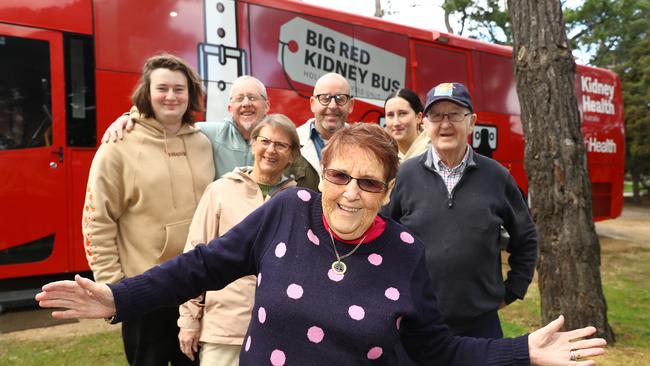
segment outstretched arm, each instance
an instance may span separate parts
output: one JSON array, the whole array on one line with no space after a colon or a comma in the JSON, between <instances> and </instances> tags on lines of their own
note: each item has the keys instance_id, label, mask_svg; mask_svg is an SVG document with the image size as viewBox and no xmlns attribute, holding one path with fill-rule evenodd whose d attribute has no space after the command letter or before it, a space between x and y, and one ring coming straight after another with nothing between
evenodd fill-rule
<instances>
[{"instance_id":1,"label":"outstretched arm","mask_svg":"<svg viewBox=\"0 0 650 366\"><path fill-rule=\"evenodd\" d=\"M594 360L582 360L580 359L601 355L605 352L603 348L607 343L604 339L600 338L586 339L581 339L590 336L596 332L596 328L592 327L587 327L564 332L559 332L564 323L564 316L559 316L558 318L542 328L537 330L529 335L528 340L530 360L533 366L537 365L580 366L589 366L597 364Z\"/></svg>"},{"instance_id":2,"label":"outstretched arm","mask_svg":"<svg viewBox=\"0 0 650 366\"><path fill-rule=\"evenodd\" d=\"M115 314L116 310L112 290L105 284L99 284L91 280L76 275L74 281L58 281L47 284L42 287L42 292L38 293L35 298L43 308L65 308L66 310L53 311L52 316L60 319L83 318L104 318L109 317Z\"/></svg>"}]
</instances>

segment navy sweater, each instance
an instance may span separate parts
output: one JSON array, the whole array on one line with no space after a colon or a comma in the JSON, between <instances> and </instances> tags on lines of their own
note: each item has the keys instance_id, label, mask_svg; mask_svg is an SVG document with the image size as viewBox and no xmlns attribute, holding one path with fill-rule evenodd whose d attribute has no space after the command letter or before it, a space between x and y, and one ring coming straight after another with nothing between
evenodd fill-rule
<instances>
[{"instance_id":1,"label":"navy sweater","mask_svg":"<svg viewBox=\"0 0 650 366\"><path fill-rule=\"evenodd\" d=\"M502 301L509 303L518 298L523 299L534 273L538 247L537 233L525 202L514 180L507 170L496 161L470 151L467 168L450 195L442 178L433 170L433 157L430 148L427 152L402 164L389 203L382 212L408 228L425 244L427 267L431 273L433 287L445 322L456 332L462 332L472 325L472 319L497 310ZM504 282L501 270L500 225L505 227L510 235L510 240L506 249L510 254L508 261L510 269Z\"/></svg>"},{"instance_id":2,"label":"navy sweater","mask_svg":"<svg viewBox=\"0 0 650 366\"><path fill-rule=\"evenodd\" d=\"M464 338L451 336L438 311L426 268L423 245L404 228L392 220L388 220L385 230L377 239L362 245L355 254L345 259L348 269L343 276L336 275L330 268L335 256L330 237L322 222L321 195L305 189L288 189L272 199L223 236L135 277L110 286L116 299L117 322L137 316L160 306L178 305L206 290L217 290L239 277L256 274L258 284L252 318L240 356L240 365L395 365L396 359L394 348L400 338L410 356L423 365L529 365L527 337L499 340ZM346 253L353 247L338 242L339 253Z\"/></svg>"}]
</instances>

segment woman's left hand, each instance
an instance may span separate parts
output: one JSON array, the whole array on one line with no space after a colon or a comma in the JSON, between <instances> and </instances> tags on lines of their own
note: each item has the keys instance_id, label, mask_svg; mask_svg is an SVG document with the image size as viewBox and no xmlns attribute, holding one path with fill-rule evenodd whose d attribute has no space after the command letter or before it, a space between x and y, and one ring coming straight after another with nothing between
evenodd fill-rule
<instances>
[{"instance_id":1,"label":"woman's left hand","mask_svg":"<svg viewBox=\"0 0 650 366\"><path fill-rule=\"evenodd\" d=\"M556 320L530 334L528 338L529 352L531 365L546 366L588 366L597 364L592 360L582 360L585 358L602 355L605 351L602 347L607 344L606 340L601 338L585 339L580 339L589 336L596 332L596 328L592 327L587 327L564 332L559 331L562 327L564 323L564 318L561 314Z\"/></svg>"}]
</instances>

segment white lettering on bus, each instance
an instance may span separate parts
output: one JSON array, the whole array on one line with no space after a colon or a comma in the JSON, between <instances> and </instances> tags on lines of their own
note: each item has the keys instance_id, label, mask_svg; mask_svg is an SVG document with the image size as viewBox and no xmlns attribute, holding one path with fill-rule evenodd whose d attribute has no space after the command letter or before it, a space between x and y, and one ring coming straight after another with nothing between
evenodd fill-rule
<instances>
[{"instance_id":1,"label":"white lettering on bus","mask_svg":"<svg viewBox=\"0 0 650 366\"><path fill-rule=\"evenodd\" d=\"M385 99L391 91L396 90L404 86L405 82L406 58L397 54L326 27L299 17L296 17L281 26L278 53L278 60L291 80L310 85L315 85L315 77L330 72L337 72L350 81L352 92L357 98Z\"/></svg>"},{"instance_id":2,"label":"white lettering on bus","mask_svg":"<svg viewBox=\"0 0 650 366\"><path fill-rule=\"evenodd\" d=\"M599 141L596 137L591 137L585 140L585 144L588 152L602 153L615 154L617 150L617 144L611 139L607 139L604 141Z\"/></svg>"},{"instance_id":3,"label":"white lettering on bus","mask_svg":"<svg viewBox=\"0 0 650 366\"><path fill-rule=\"evenodd\" d=\"M615 107L613 101L615 90L615 85L601 82L597 79L587 76L581 76L581 89L583 93L582 102L583 112L587 112L611 115L615 115Z\"/></svg>"},{"instance_id":4,"label":"white lettering on bus","mask_svg":"<svg viewBox=\"0 0 650 366\"><path fill-rule=\"evenodd\" d=\"M592 99L587 95L583 95L582 99L583 103L583 111L603 114L614 115L615 113L615 107L612 101L605 98L597 99Z\"/></svg>"}]
</instances>

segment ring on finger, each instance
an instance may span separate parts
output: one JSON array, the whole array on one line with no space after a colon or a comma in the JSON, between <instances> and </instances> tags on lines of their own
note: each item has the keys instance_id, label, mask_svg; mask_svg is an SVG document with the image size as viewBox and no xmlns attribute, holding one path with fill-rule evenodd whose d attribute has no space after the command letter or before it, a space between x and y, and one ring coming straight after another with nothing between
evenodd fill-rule
<instances>
[{"instance_id":1,"label":"ring on finger","mask_svg":"<svg viewBox=\"0 0 650 366\"><path fill-rule=\"evenodd\" d=\"M570 360L573 361L577 361L580 357L578 350L574 350L576 349L570 351Z\"/></svg>"}]
</instances>

